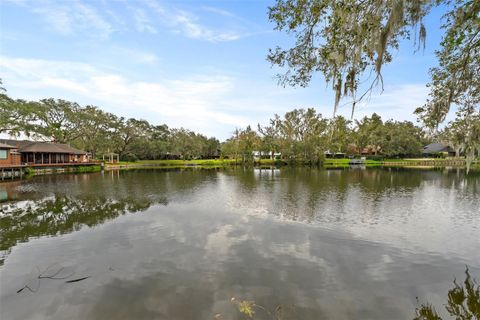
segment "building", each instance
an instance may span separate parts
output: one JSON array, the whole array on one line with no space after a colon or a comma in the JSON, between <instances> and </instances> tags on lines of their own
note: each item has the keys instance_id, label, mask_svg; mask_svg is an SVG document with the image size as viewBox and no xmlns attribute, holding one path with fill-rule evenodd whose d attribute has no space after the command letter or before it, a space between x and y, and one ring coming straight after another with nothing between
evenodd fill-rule
<instances>
[{"instance_id":1,"label":"building","mask_svg":"<svg viewBox=\"0 0 480 320\"><path fill-rule=\"evenodd\" d=\"M431 143L423 148L422 153L424 155L430 156L431 155L435 155L442 154L446 156L455 156L455 151L449 146L445 144L441 143Z\"/></svg>"},{"instance_id":2,"label":"building","mask_svg":"<svg viewBox=\"0 0 480 320\"><path fill-rule=\"evenodd\" d=\"M282 154L279 152L274 152L272 153L271 151L265 152L267 151L253 151L252 153L254 160L259 161L257 160L264 159L269 159L273 160L276 159L280 159Z\"/></svg>"},{"instance_id":3,"label":"building","mask_svg":"<svg viewBox=\"0 0 480 320\"><path fill-rule=\"evenodd\" d=\"M0 165L33 165L70 164L81 164L89 162L88 154L84 151L79 150L65 144L46 142L39 142L23 140L18 140L0 139L0 158L5 157L4 162L0 159Z\"/></svg>"},{"instance_id":4,"label":"building","mask_svg":"<svg viewBox=\"0 0 480 320\"><path fill-rule=\"evenodd\" d=\"M368 156L369 155L376 155L381 154L381 147L373 145L368 145L362 149L361 149L354 144L349 144L347 147L347 153L350 154L356 154Z\"/></svg>"},{"instance_id":5,"label":"building","mask_svg":"<svg viewBox=\"0 0 480 320\"><path fill-rule=\"evenodd\" d=\"M16 147L9 144L3 143L0 142L0 166L11 166L20 165L21 163L21 156L18 151Z\"/></svg>"},{"instance_id":6,"label":"building","mask_svg":"<svg viewBox=\"0 0 480 320\"><path fill-rule=\"evenodd\" d=\"M332 152L329 150L328 150L324 152L324 157L327 158L346 158L346 153L338 152Z\"/></svg>"}]
</instances>

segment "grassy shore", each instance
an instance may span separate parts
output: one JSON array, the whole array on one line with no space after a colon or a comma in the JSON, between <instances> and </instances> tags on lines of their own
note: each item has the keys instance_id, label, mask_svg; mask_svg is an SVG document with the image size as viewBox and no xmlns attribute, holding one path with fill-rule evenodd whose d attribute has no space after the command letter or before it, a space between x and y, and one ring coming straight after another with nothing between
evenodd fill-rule
<instances>
[{"instance_id":1,"label":"grassy shore","mask_svg":"<svg viewBox=\"0 0 480 320\"><path fill-rule=\"evenodd\" d=\"M168 168L196 167L205 168L226 167L230 166L241 165L241 161L232 159L204 159L200 160L141 160L134 162L126 162L122 161L115 164L107 164L107 169L149 168L153 167ZM397 166L401 167L422 166L433 166L437 167L448 166L461 166L465 164L464 159L450 159L428 158L420 159L395 159L373 160L365 160L364 165L368 167L383 166ZM322 166L327 168L332 167L349 167L351 159L326 159L322 162ZM256 161L254 165L267 166L275 166L288 165L288 162L281 160L261 159L260 161ZM478 159L471 167L478 168L480 165Z\"/></svg>"},{"instance_id":2,"label":"grassy shore","mask_svg":"<svg viewBox=\"0 0 480 320\"><path fill-rule=\"evenodd\" d=\"M208 167L212 168L217 167L224 167L237 165L236 164L235 160L227 159L204 159L200 160L141 160L133 162L129 162L121 161L119 163L111 164L107 164L106 167L112 169L120 168L118 169L139 168L161 167L170 168L193 167Z\"/></svg>"}]
</instances>

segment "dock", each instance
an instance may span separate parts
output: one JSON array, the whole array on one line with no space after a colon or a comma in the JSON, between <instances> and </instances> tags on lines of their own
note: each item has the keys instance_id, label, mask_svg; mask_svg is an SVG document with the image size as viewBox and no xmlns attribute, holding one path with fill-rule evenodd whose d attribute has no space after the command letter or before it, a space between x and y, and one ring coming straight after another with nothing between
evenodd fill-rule
<instances>
[{"instance_id":1,"label":"dock","mask_svg":"<svg viewBox=\"0 0 480 320\"><path fill-rule=\"evenodd\" d=\"M349 164L350 165L363 165L365 164L365 160L363 159L350 159Z\"/></svg>"},{"instance_id":2,"label":"dock","mask_svg":"<svg viewBox=\"0 0 480 320\"><path fill-rule=\"evenodd\" d=\"M73 162L69 163L32 164L14 165L4 165L0 166L0 181L22 178L26 175L26 171L30 169L34 170L35 174L44 174L56 172L67 172L71 169L76 167L93 166L97 165L102 165L102 162Z\"/></svg>"},{"instance_id":3,"label":"dock","mask_svg":"<svg viewBox=\"0 0 480 320\"><path fill-rule=\"evenodd\" d=\"M6 165L1 167L0 168L0 179L2 180L9 179L22 178L24 174L27 167L26 165Z\"/></svg>"}]
</instances>

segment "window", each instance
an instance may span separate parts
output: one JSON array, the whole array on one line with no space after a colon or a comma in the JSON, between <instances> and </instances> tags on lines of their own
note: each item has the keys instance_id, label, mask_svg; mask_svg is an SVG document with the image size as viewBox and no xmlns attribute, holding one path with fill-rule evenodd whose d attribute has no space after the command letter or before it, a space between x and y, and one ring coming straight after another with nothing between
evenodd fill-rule
<instances>
[{"instance_id":1,"label":"window","mask_svg":"<svg viewBox=\"0 0 480 320\"><path fill-rule=\"evenodd\" d=\"M0 160L4 160L7 159L8 154L7 150L0 150Z\"/></svg>"}]
</instances>

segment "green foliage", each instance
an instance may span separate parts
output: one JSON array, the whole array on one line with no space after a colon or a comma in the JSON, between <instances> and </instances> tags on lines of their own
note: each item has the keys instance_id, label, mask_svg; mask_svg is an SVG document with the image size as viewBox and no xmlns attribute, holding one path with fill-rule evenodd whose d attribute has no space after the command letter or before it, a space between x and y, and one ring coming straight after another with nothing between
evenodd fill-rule
<instances>
[{"instance_id":1,"label":"green foliage","mask_svg":"<svg viewBox=\"0 0 480 320\"><path fill-rule=\"evenodd\" d=\"M76 166L71 169L71 172L76 173L85 173L96 172L100 172L101 170L101 166Z\"/></svg>"},{"instance_id":2,"label":"green foliage","mask_svg":"<svg viewBox=\"0 0 480 320\"><path fill-rule=\"evenodd\" d=\"M446 10L443 27L445 33L436 54L439 64L430 70L431 77L429 98L425 104L414 111L418 118L431 132L435 139L440 124L444 122L451 106L456 105L472 113L474 109L467 106L480 106L480 21L480 2L469 0L368 0L362 1L304 0L277 0L275 4L269 8L269 20L275 24L275 29L283 31L295 37L295 45L286 49L278 47L269 51L267 58L273 65L283 68L285 72L278 75L279 81L282 85L307 86L315 73L320 72L335 92L334 115L342 97L351 96L352 118L356 103L371 93L374 87L380 84L383 91L382 66L392 60L392 51L398 49L401 39L409 39L413 30L419 47L425 45L426 31L422 21L432 8L438 6ZM463 139L462 144L471 159L478 148L478 137L473 128L468 126L466 134L476 139ZM357 95L359 84L371 80L371 84L364 93ZM357 147L362 148L368 138L360 135L357 142ZM404 149L408 144L401 146L395 141L389 143L398 145L393 150ZM401 152L409 153L413 150L405 150ZM371 74L376 76L369 80Z\"/></svg>"},{"instance_id":3,"label":"green foliage","mask_svg":"<svg viewBox=\"0 0 480 320\"><path fill-rule=\"evenodd\" d=\"M239 300L234 297L230 300L236 307L239 312L244 315L249 319L254 319L257 312L255 311L259 311L265 315L270 319L274 320L291 319L295 319L294 314L294 310L288 310L292 309L283 305L278 305L274 310L270 310L263 306L255 303L254 301L244 300ZM221 314L217 314L216 319L221 319Z\"/></svg>"},{"instance_id":4,"label":"green foliage","mask_svg":"<svg viewBox=\"0 0 480 320\"><path fill-rule=\"evenodd\" d=\"M337 116L329 121L328 127L328 131L327 135L330 137L328 143L328 148L331 152L335 152L348 153L348 146L351 141L352 130L351 127L352 122L341 116Z\"/></svg>"},{"instance_id":5,"label":"green foliage","mask_svg":"<svg viewBox=\"0 0 480 320\"><path fill-rule=\"evenodd\" d=\"M138 157L133 153L128 153L124 155L121 158L122 161L132 162L136 162L138 159Z\"/></svg>"},{"instance_id":6,"label":"green foliage","mask_svg":"<svg viewBox=\"0 0 480 320\"><path fill-rule=\"evenodd\" d=\"M277 75L282 85L307 86L316 72L320 72L335 91L335 112L342 97L352 96L352 114L356 103L360 100L377 84L382 84L381 68L392 59L391 51L398 48L399 42L402 38L409 38L411 31L417 29L419 43L424 44L426 33L422 20L436 1L399 0L386 0L346 1L320 0L310 1L300 0L277 0L274 6L269 8L269 20L275 24L275 29L293 35L296 41L293 47L285 49L278 47L270 51L267 58L272 64L286 69L285 73ZM364 73L376 75L369 89L357 99L357 89Z\"/></svg>"},{"instance_id":7,"label":"green foliage","mask_svg":"<svg viewBox=\"0 0 480 320\"><path fill-rule=\"evenodd\" d=\"M444 6L448 9L444 17L446 21L442 27L446 31L441 43L441 49L436 52L440 65L432 69L431 98L423 108L418 108L417 113L428 127L437 128L439 123L443 122L451 104L460 102L466 98L478 101L480 94L478 73L480 73L480 25L479 20L480 2L470 0L427 0L423 1L411 0L385 0L347 1L317 0L313 1L295 0L277 0L274 6L269 8L269 20L275 24L275 29L293 35L296 41L293 47L285 49L278 47L269 51L267 58L272 64L286 69L285 73L279 74L279 82L284 85L307 86L310 82L314 73L320 72L335 91L335 112L342 97L352 96L352 115L357 102L367 95L377 84L383 85L381 72L383 65L392 60L391 50L398 49L400 40L410 38L412 31L416 33L414 38L419 47L425 45L426 29L422 20L434 6ZM357 89L365 73L369 77L372 73L376 75L367 91L357 98Z\"/></svg>"},{"instance_id":8,"label":"green foliage","mask_svg":"<svg viewBox=\"0 0 480 320\"><path fill-rule=\"evenodd\" d=\"M0 91L0 133L7 133L13 136L18 136L22 132L29 136L30 128L30 123L36 120L33 113L35 108L35 104L19 99L15 100L9 97L4 91Z\"/></svg>"},{"instance_id":9,"label":"green foliage","mask_svg":"<svg viewBox=\"0 0 480 320\"><path fill-rule=\"evenodd\" d=\"M24 173L28 176L29 175L34 175L35 171L35 170L29 167L27 167L24 169Z\"/></svg>"},{"instance_id":10,"label":"green foliage","mask_svg":"<svg viewBox=\"0 0 480 320\"><path fill-rule=\"evenodd\" d=\"M213 158L219 155L220 144L218 140L184 129L170 129L165 125L153 125L144 120L133 119L125 119L103 111L96 106L87 106L83 107L76 103L53 98L34 101L15 100L10 98L4 90L0 90L0 133L6 133L15 136L22 134L46 140L68 144L91 153L93 158L101 158L103 154L113 152L119 154L122 159L129 161L137 159L188 159Z\"/></svg>"},{"instance_id":11,"label":"green foliage","mask_svg":"<svg viewBox=\"0 0 480 320\"><path fill-rule=\"evenodd\" d=\"M253 317L255 313L254 309L254 303L251 301L247 301L246 300L238 302L238 309L241 313L246 315L250 318L254 318Z\"/></svg>"},{"instance_id":12,"label":"green foliage","mask_svg":"<svg viewBox=\"0 0 480 320\"><path fill-rule=\"evenodd\" d=\"M383 161L385 158L385 156L381 155L370 155L366 156L367 161L368 160L379 161Z\"/></svg>"},{"instance_id":13,"label":"green foliage","mask_svg":"<svg viewBox=\"0 0 480 320\"><path fill-rule=\"evenodd\" d=\"M317 163L321 160L324 151L326 147L326 136L328 121L322 118L312 107L308 109L295 109L285 114L283 119L276 115L270 121L270 125L263 127L259 125L259 133L258 134L249 127L244 130L237 130L232 138L228 140L222 149L225 153L235 157L239 154L243 160L251 161L253 158L253 151L260 151L266 154L270 154L270 158L273 158L275 153L279 151L282 155L281 158L290 162Z\"/></svg>"},{"instance_id":14,"label":"green foliage","mask_svg":"<svg viewBox=\"0 0 480 320\"><path fill-rule=\"evenodd\" d=\"M266 127L258 125L258 132L250 127L235 130L234 135L221 145L219 141L183 128L169 128L165 125L153 125L144 120L122 118L105 112L94 106L83 106L63 100L47 99L36 102L10 99L6 94L0 93L0 102L4 107L1 112L5 115L0 122L3 126L3 131L14 135L22 133L58 142L67 143L91 153L94 158L101 159L103 154L117 153L122 161L133 162L139 160L186 160L216 158L221 156L235 159L244 164L252 164L260 159L254 158L254 152L262 158L274 158L283 162L305 164L318 164L323 160L325 151L358 154L365 148L369 146L374 152L389 156L417 154L425 141L422 130L409 122L382 121L379 115L374 114L353 123L341 116L326 120L312 108L306 109L295 109L287 113L282 117L275 115Z\"/></svg>"},{"instance_id":15,"label":"green foliage","mask_svg":"<svg viewBox=\"0 0 480 320\"><path fill-rule=\"evenodd\" d=\"M440 50L435 51L440 64L430 70L431 78L429 99L425 105L417 109L416 113L424 124L434 132L438 131L439 124L443 122L453 103L459 106L479 105L480 101L480 60L480 2L468 0L459 0L454 2L454 7L445 16L443 27L446 31L442 39Z\"/></svg>"},{"instance_id":16,"label":"green foliage","mask_svg":"<svg viewBox=\"0 0 480 320\"><path fill-rule=\"evenodd\" d=\"M480 107L476 108L472 103L459 108L456 119L448 124L448 125L440 135L445 140L449 142L455 150L457 155L463 152L466 156L467 162L467 171L475 158L475 154L480 154Z\"/></svg>"},{"instance_id":17,"label":"green foliage","mask_svg":"<svg viewBox=\"0 0 480 320\"><path fill-rule=\"evenodd\" d=\"M240 158L243 164L252 164L254 160L253 152L262 148L261 145L261 139L256 131L252 130L251 126L247 126L247 128L243 130L237 129L234 132L233 136L225 142L222 146L222 154L231 157L235 159Z\"/></svg>"},{"instance_id":18,"label":"green foliage","mask_svg":"<svg viewBox=\"0 0 480 320\"><path fill-rule=\"evenodd\" d=\"M245 159L251 160L254 151L260 151L264 157L273 158L274 153L281 153L280 159L289 163L316 164L322 162L326 151L354 154L360 154L365 150L369 150L376 156L375 160L381 160L385 157L406 156L419 155L423 146L430 142L425 136L422 129L407 121L400 122L391 120L383 122L380 116L375 114L355 122L353 126L351 122L340 116L330 119L325 119L313 109L295 109L288 113L282 118L276 114L268 126L258 126L258 134L248 127L244 130L236 130L233 136L222 145L222 153L234 159L241 158L245 163Z\"/></svg>"},{"instance_id":19,"label":"green foliage","mask_svg":"<svg viewBox=\"0 0 480 320\"><path fill-rule=\"evenodd\" d=\"M368 146L374 147L376 153L378 148L380 139L383 139L383 123L381 117L375 113L370 117L365 117L359 121L355 120L356 126L354 132L355 144L358 149L358 152L360 152Z\"/></svg>"}]
</instances>

